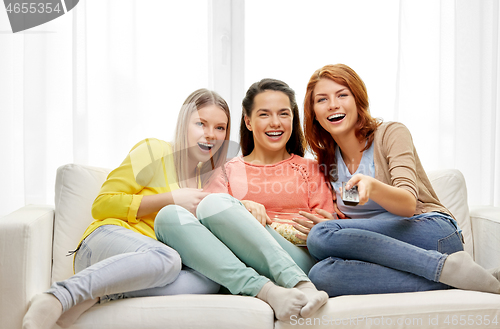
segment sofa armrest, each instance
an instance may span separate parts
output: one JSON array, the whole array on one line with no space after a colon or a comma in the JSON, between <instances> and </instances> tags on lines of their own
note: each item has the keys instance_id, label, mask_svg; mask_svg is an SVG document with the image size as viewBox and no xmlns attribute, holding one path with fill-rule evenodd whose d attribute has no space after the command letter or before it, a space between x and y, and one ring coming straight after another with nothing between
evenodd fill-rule
<instances>
[{"instance_id":1,"label":"sofa armrest","mask_svg":"<svg viewBox=\"0 0 500 329\"><path fill-rule=\"evenodd\" d=\"M487 269L494 268L500 266L500 207L486 206L475 206L470 208L470 216L472 224L472 230L474 245L474 258L477 263Z\"/></svg>"},{"instance_id":2,"label":"sofa armrest","mask_svg":"<svg viewBox=\"0 0 500 329\"><path fill-rule=\"evenodd\" d=\"M22 319L27 309L29 301L34 294L44 291L51 285L52 250L52 243L54 216L54 210L52 206L29 205L1 218L0 221L0 329L21 329Z\"/></svg>"}]
</instances>

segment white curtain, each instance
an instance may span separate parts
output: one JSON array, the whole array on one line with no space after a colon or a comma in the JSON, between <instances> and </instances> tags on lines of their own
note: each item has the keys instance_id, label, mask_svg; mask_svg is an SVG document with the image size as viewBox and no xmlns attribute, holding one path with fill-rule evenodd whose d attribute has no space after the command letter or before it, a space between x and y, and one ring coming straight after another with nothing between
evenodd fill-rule
<instances>
[{"instance_id":1,"label":"white curtain","mask_svg":"<svg viewBox=\"0 0 500 329\"><path fill-rule=\"evenodd\" d=\"M457 168L465 175L468 190L469 204L500 206L500 101L499 2L495 0L477 1L458 0L418 1L402 0L400 4L399 43L397 94L394 119L405 123L412 132L417 149L426 169Z\"/></svg>"},{"instance_id":2,"label":"white curtain","mask_svg":"<svg viewBox=\"0 0 500 329\"><path fill-rule=\"evenodd\" d=\"M230 3L222 0L163 1L159 0L123 1L81 0L73 11L55 20L24 32L11 34L6 12L0 9L0 176L3 187L0 191L0 217L26 204L53 204L55 173L58 166L72 162L112 168L117 166L131 147L142 138L155 137L168 140L173 137L176 114L186 96L195 89L212 86L215 50L210 48L210 31L214 23L209 18L211 4ZM500 122L499 1L436 0L335 1L267 1L253 0L235 8L246 26L235 31L223 31L224 36L229 35L232 48L244 43L244 54L233 60L227 75L234 77L231 86L244 86L231 95L242 95L250 83L267 76L282 79L296 89L299 103L303 101L306 82L314 70L325 64L343 62L353 67L367 83L374 115L405 123L410 129L426 169L457 168L463 172L467 180L470 204L500 205ZM233 110L237 113L238 100L233 100ZM239 118L232 118L236 128Z\"/></svg>"},{"instance_id":3,"label":"white curtain","mask_svg":"<svg viewBox=\"0 0 500 329\"><path fill-rule=\"evenodd\" d=\"M59 164L73 161L71 150L72 141L71 126L72 96L72 42L71 17L67 15L55 20L50 24L22 33L12 34L6 12L0 9L0 144L1 156L0 167L2 187L0 191L0 215L4 215L26 204L33 203L44 204L54 202L46 197L54 194L55 167Z\"/></svg>"},{"instance_id":4,"label":"white curtain","mask_svg":"<svg viewBox=\"0 0 500 329\"><path fill-rule=\"evenodd\" d=\"M208 87L208 0L179 2L155 0L99 1L79 1L75 9L55 20L24 32L12 34L6 13L0 9L0 145L1 153L0 170L3 187L0 191L0 217L27 204L53 204L55 175L58 167L67 163L77 163L110 168L118 166L132 146L142 139L152 137L168 140L173 138L177 114L185 98L194 90Z\"/></svg>"},{"instance_id":5,"label":"white curtain","mask_svg":"<svg viewBox=\"0 0 500 329\"><path fill-rule=\"evenodd\" d=\"M499 68L499 2L495 0L476 1L462 0L399 0L361 0L351 1L317 0L308 2L252 0L246 2L246 85L268 76L283 79L296 90L298 102L302 102L307 81L315 70L326 64L345 63L358 72L367 85L372 115L387 121L400 121L409 127L425 170L456 168L464 174L468 188L469 204L500 206L500 121ZM285 8L288 15L276 15Z\"/></svg>"}]
</instances>

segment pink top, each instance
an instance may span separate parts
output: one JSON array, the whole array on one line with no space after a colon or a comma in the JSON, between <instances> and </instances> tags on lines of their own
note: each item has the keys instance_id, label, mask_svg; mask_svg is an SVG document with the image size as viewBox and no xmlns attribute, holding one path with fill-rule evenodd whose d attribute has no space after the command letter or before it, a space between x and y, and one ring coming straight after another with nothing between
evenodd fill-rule
<instances>
[{"instance_id":1,"label":"pink top","mask_svg":"<svg viewBox=\"0 0 500 329\"><path fill-rule=\"evenodd\" d=\"M244 161L242 157L234 158L226 163L225 172L219 169L212 181L205 187L204 191L215 193L228 193L240 200L249 200L265 205L269 218L289 219L295 217L299 210L310 212L317 207L333 213L333 207L332 194L316 161L291 154L290 158L271 165L252 164Z\"/></svg>"}]
</instances>

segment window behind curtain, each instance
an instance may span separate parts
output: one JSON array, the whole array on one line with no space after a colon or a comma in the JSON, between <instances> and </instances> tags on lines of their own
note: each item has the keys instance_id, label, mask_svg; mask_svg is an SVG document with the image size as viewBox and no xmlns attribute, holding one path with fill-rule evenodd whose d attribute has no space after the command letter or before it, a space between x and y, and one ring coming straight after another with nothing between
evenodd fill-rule
<instances>
[{"instance_id":1,"label":"window behind curtain","mask_svg":"<svg viewBox=\"0 0 500 329\"><path fill-rule=\"evenodd\" d=\"M387 120L393 119L396 83L398 51L398 34L399 2L392 0L373 1L369 0L345 1L330 0L298 1L277 0L273 1L253 0L245 2L245 85L247 89L252 83L264 78L275 78L283 80L295 90L298 103L302 113L305 92L308 80L315 70L327 64L343 63L354 69L366 83L370 99L372 115Z\"/></svg>"},{"instance_id":2,"label":"window behind curtain","mask_svg":"<svg viewBox=\"0 0 500 329\"><path fill-rule=\"evenodd\" d=\"M89 149L88 164L113 168L119 165L133 145L144 138L157 138L168 141L173 139L177 116L183 102L191 92L199 88L208 88L208 2L203 0L195 1L157 1L87 1L87 73L88 77L87 94Z\"/></svg>"}]
</instances>

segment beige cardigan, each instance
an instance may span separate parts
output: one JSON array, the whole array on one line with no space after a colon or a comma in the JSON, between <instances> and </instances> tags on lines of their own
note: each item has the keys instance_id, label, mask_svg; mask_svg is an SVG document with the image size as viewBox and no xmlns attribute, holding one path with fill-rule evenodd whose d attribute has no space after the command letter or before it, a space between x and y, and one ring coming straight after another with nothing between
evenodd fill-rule
<instances>
[{"instance_id":1,"label":"beige cardigan","mask_svg":"<svg viewBox=\"0 0 500 329\"><path fill-rule=\"evenodd\" d=\"M454 216L440 202L425 172L417 154L410 132L402 123L396 122L387 122L379 126L375 132L374 139L374 150L375 178L389 185L402 188L412 193L416 197L417 201L415 215L433 211L445 213Z\"/></svg>"}]
</instances>

